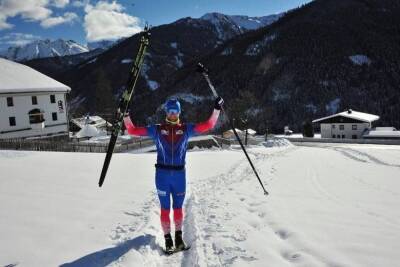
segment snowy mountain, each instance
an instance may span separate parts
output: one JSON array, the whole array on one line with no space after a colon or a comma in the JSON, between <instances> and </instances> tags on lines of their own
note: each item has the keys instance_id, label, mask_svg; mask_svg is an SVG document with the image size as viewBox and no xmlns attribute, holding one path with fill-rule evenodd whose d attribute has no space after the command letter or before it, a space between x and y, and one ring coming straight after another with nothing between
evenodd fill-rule
<instances>
[{"instance_id":1,"label":"snowy mountain","mask_svg":"<svg viewBox=\"0 0 400 267\"><path fill-rule=\"evenodd\" d=\"M53 41L48 39L45 40L38 40L23 46L17 46L11 47L1 53L0 52L0 56L4 57L11 60L18 61L23 61L40 58L53 57L72 55L88 52L90 50L84 46L79 44L72 40L68 40L58 39Z\"/></svg>"},{"instance_id":2,"label":"snowy mountain","mask_svg":"<svg viewBox=\"0 0 400 267\"><path fill-rule=\"evenodd\" d=\"M88 49L91 50L99 49L106 50L113 46L114 45L120 41L103 40L101 41L93 42L89 42L87 45Z\"/></svg>"},{"instance_id":3,"label":"snowy mountain","mask_svg":"<svg viewBox=\"0 0 400 267\"><path fill-rule=\"evenodd\" d=\"M259 17L252 17L237 15L227 15L219 13L214 12L212 13L208 13L201 17L200 19L209 21L214 25L217 31L220 39L226 40L233 36L226 36L227 29L231 29L238 34L244 33L249 30L255 30L259 28L264 27L271 24L276 21L283 16L283 14L279 14L267 16Z\"/></svg>"}]
</instances>

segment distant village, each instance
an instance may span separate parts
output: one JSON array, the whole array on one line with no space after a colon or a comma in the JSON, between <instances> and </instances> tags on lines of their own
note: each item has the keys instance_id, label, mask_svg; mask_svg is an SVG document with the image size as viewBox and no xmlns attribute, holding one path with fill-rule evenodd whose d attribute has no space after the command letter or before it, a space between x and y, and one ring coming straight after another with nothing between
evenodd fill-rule
<instances>
[{"instance_id":1,"label":"distant village","mask_svg":"<svg viewBox=\"0 0 400 267\"><path fill-rule=\"evenodd\" d=\"M25 65L0 58L0 140L19 139L31 140L36 139L66 139L72 142L101 143L107 143L108 130L112 124L94 114L77 118L70 118L68 111L67 94L71 92L71 88ZM364 111L357 111L349 109L342 112L313 120L310 130L299 134L293 133L288 125L282 128L282 133L272 133L276 135L298 141L300 139L324 142L345 142L361 140L365 143L374 140L400 140L400 132L393 127L374 127L373 123L379 120L379 115L369 114ZM257 134L253 129L237 129L240 135L251 143L252 138L256 138ZM234 139L233 131L227 131L215 137L220 141L224 139ZM136 141L133 137L127 136L121 140L126 143ZM258 133L258 138L268 138L268 133ZM314 135L314 129L318 130Z\"/></svg>"}]
</instances>

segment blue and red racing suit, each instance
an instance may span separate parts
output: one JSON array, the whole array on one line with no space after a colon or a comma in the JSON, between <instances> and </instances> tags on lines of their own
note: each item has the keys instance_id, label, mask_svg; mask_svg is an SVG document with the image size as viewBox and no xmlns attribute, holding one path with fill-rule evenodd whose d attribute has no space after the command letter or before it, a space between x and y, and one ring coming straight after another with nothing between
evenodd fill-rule
<instances>
[{"instance_id":1,"label":"blue and red racing suit","mask_svg":"<svg viewBox=\"0 0 400 267\"><path fill-rule=\"evenodd\" d=\"M182 208L185 196L186 188L186 179L185 162L188 140L191 136L203 134L214 127L219 117L220 111L215 108L209 119L205 122L195 124L189 123L175 124L163 123L165 124L150 125L146 127L135 127L129 117L125 117L124 121L128 134L138 136L150 136L154 141L157 148L157 159L155 181L158 196L160 201L161 207L160 219L164 234L170 233L171 229L170 216L169 218L171 204L170 195L172 195L175 230L181 230L183 222L183 212Z\"/></svg>"}]
</instances>

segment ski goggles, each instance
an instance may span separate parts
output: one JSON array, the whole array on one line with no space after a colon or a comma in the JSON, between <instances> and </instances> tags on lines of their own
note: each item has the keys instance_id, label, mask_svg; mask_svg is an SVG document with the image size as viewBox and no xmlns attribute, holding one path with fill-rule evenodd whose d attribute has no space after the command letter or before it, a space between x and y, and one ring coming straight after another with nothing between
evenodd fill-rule
<instances>
[{"instance_id":1,"label":"ski goggles","mask_svg":"<svg viewBox=\"0 0 400 267\"><path fill-rule=\"evenodd\" d=\"M179 115L179 110L175 109L170 109L165 112L169 115Z\"/></svg>"}]
</instances>

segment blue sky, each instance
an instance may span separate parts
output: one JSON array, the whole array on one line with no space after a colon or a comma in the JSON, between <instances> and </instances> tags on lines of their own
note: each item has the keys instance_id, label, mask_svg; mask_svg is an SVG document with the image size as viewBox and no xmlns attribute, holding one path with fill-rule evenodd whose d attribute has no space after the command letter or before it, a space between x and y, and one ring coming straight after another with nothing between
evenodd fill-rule
<instances>
[{"instance_id":1,"label":"blue sky","mask_svg":"<svg viewBox=\"0 0 400 267\"><path fill-rule=\"evenodd\" d=\"M21 45L37 39L55 39L59 38L71 39L83 44L92 41L107 39L116 39L129 36L141 30L145 21L154 26L169 23L183 17L199 17L209 12L218 12L231 15L263 16L283 12L311 1L312 0L114 0L103 0L99 1L91 0L0 0L0 51L12 45Z\"/></svg>"}]
</instances>

